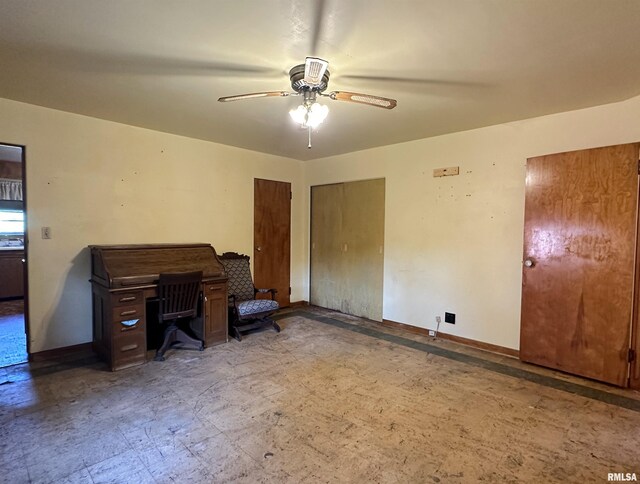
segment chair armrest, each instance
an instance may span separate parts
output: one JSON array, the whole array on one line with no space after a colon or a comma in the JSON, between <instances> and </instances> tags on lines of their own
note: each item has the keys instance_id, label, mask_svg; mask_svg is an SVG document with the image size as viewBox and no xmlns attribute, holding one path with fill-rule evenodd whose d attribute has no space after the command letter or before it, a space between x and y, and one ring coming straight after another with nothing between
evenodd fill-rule
<instances>
[{"instance_id":1,"label":"chair armrest","mask_svg":"<svg viewBox=\"0 0 640 484\"><path fill-rule=\"evenodd\" d=\"M261 293L271 293L271 299L274 300L275 300L275 295L277 292L277 290L273 288L268 289L260 288L254 288L254 294Z\"/></svg>"},{"instance_id":2,"label":"chair armrest","mask_svg":"<svg viewBox=\"0 0 640 484\"><path fill-rule=\"evenodd\" d=\"M228 295L228 302L235 307L236 303L236 296L232 294L230 295Z\"/></svg>"}]
</instances>

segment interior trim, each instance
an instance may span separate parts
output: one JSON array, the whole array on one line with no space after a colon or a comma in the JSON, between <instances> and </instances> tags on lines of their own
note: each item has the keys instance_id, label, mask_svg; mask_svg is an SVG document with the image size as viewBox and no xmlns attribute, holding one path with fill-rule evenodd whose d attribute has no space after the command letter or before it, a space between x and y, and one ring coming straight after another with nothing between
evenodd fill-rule
<instances>
[{"instance_id":1,"label":"interior trim","mask_svg":"<svg viewBox=\"0 0 640 484\"><path fill-rule=\"evenodd\" d=\"M94 354L91 342L79 344L31 353L29 356L29 362L38 362L55 360L72 356L74 357L83 356L89 356Z\"/></svg>"},{"instance_id":2,"label":"interior trim","mask_svg":"<svg viewBox=\"0 0 640 484\"><path fill-rule=\"evenodd\" d=\"M309 305L310 304L306 301L302 300L301 301L291 302L289 306L291 308L305 307Z\"/></svg>"},{"instance_id":3,"label":"interior trim","mask_svg":"<svg viewBox=\"0 0 640 484\"><path fill-rule=\"evenodd\" d=\"M438 338L451 341L468 346L483 350L518 358L520 354L518 350L493 344L454 335L438 331L437 336ZM430 337L429 333L429 329L389 320L383 319L382 324L385 326L399 329L424 336Z\"/></svg>"}]
</instances>

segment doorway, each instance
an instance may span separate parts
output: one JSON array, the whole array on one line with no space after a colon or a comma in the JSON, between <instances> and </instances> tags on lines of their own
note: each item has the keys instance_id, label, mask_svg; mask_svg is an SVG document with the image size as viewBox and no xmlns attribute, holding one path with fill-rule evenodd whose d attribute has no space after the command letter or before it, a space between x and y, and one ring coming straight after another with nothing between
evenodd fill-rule
<instances>
[{"instance_id":1,"label":"doorway","mask_svg":"<svg viewBox=\"0 0 640 484\"><path fill-rule=\"evenodd\" d=\"M28 343L26 317L26 254L25 231L25 190L24 147L7 144L0 144L0 368L28 361Z\"/></svg>"},{"instance_id":2,"label":"doorway","mask_svg":"<svg viewBox=\"0 0 640 484\"><path fill-rule=\"evenodd\" d=\"M636 265L638 193L638 165L640 144L635 143L535 157L527 160L520 353L521 360L620 386L628 386L629 363L633 358L630 335L632 326L634 282L637 272Z\"/></svg>"},{"instance_id":3,"label":"doorway","mask_svg":"<svg viewBox=\"0 0 640 484\"><path fill-rule=\"evenodd\" d=\"M376 179L311 187L311 231L310 304L377 321L382 321L384 245L385 179Z\"/></svg>"},{"instance_id":4,"label":"doorway","mask_svg":"<svg viewBox=\"0 0 640 484\"><path fill-rule=\"evenodd\" d=\"M291 290L290 283L290 248L291 226L291 203L292 195L290 183L261 179L254 179L254 252L253 257L254 283L257 288L273 288L277 289L276 300L281 308L289 306Z\"/></svg>"}]
</instances>

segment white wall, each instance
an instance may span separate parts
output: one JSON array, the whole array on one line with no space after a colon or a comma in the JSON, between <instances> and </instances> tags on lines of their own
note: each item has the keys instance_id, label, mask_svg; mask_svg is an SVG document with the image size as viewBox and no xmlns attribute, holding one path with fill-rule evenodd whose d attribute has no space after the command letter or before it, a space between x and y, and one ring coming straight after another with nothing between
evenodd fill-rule
<instances>
[{"instance_id":1,"label":"white wall","mask_svg":"<svg viewBox=\"0 0 640 484\"><path fill-rule=\"evenodd\" d=\"M253 177L292 182L294 197L292 208L292 301L308 299L309 187L318 184L384 177L386 181L384 319L433 328L435 315L449 311L457 314L456 326L442 325L445 332L512 348L518 348L525 167L526 157L640 140L640 97L625 102L384 147L306 163L0 99L0 142L26 145L27 166L31 351L36 352L92 340L88 245L116 243L211 242L219 253L229 250L252 253L253 215ZM460 165L461 173L458 177L432 178L433 168ZM40 239L40 226L52 226L52 240Z\"/></svg>"},{"instance_id":2,"label":"white wall","mask_svg":"<svg viewBox=\"0 0 640 484\"><path fill-rule=\"evenodd\" d=\"M385 319L423 327L435 327L435 315L443 316L445 311L456 313L456 325L441 324L441 331L510 348L519 348L519 335L525 175L526 158L538 155L631 142L640 141L640 97L624 102L394 145L308 162L306 166L307 186L380 177L386 178L385 249L383 313ZM460 166L460 176L433 178L433 168Z\"/></svg>"},{"instance_id":3,"label":"white wall","mask_svg":"<svg viewBox=\"0 0 640 484\"><path fill-rule=\"evenodd\" d=\"M88 342L92 340L90 271L88 244L199 242L211 243L219 253L229 250L253 254L253 177L291 182L295 202L292 207L292 302L305 298L307 269L305 197L303 165L298 161L124 125L7 100L0 99L0 142L26 145L29 258L30 332L32 352ZM41 240L40 226L51 226L52 240Z\"/></svg>"}]
</instances>

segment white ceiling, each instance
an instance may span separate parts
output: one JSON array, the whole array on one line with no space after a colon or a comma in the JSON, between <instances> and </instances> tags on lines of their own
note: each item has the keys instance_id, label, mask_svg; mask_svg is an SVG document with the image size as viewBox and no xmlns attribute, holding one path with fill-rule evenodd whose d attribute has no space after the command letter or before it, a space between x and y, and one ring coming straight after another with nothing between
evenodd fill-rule
<instances>
[{"instance_id":1,"label":"white ceiling","mask_svg":"<svg viewBox=\"0 0 640 484\"><path fill-rule=\"evenodd\" d=\"M217 0L1 0L0 5L0 97L288 157L305 160L622 100L640 94L640 0ZM287 71L310 54L329 60L330 90L354 91L398 99L398 106L391 111L362 105L328 100L330 115L313 136L313 149L306 149L306 132L292 124L287 111L300 102L299 98L265 98L218 104L217 97L248 92L290 89Z\"/></svg>"}]
</instances>

